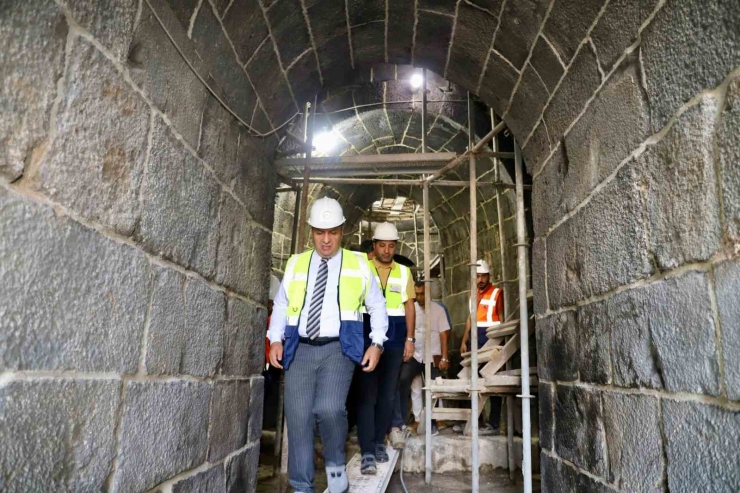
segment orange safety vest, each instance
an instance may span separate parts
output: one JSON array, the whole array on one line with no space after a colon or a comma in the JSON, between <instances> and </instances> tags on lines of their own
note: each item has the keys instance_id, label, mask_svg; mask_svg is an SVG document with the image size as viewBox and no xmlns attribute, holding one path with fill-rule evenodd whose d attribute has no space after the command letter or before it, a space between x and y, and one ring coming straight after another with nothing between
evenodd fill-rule
<instances>
[{"instance_id":1,"label":"orange safety vest","mask_svg":"<svg viewBox=\"0 0 740 493\"><path fill-rule=\"evenodd\" d=\"M478 293L477 320L477 325L479 328L486 327L491 327L500 324L497 307L497 303L500 302L501 294L501 290L491 285L482 293Z\"/></svg>"}]
</instances>

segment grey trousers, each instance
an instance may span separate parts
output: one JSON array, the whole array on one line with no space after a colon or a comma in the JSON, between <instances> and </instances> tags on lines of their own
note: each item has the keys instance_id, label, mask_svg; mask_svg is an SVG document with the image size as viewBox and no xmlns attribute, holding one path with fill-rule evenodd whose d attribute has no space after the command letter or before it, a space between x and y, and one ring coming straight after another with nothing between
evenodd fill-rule
<instances>
[{"instance_id":1,"label":"grey trousers","mask_svg":"<svg viewBox=\"0 0 740 493\"><path fill-rule=\"evenodd\" d=\"M288 470L289 482L296 491L314 493L314 429L317 422L324 449L326 466L341 466L346 464L345 445L348 428L347 421L346 400L353 374L355 364L341 353L340 342L333 342L322 346L313 346L305 344L299 344L293 361L285 376L285 409L289 443Z\"/></svg>"}]
</instances>

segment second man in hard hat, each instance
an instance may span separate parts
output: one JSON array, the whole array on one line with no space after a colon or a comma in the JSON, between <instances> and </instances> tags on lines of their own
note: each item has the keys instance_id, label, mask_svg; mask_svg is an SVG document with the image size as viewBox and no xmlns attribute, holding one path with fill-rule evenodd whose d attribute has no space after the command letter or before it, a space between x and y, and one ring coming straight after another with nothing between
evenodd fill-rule
<instances>
[{"instance_id":1,"label":"second man in hard hat","mask_svg":"<svg viewBox=\"0 0 740 493\"><path fill-rule=\"evenodd\" d=\"M365 474L375 474L377 470L376 462L387 462L389 458L385 444L385 435L390 425L400 369L403 361L407 361L414 355L415 319L413 278L409 268L393 261L397 243L399 238L397 230L393 224L387 222L376 225L373 236L373 254L371 266L384 295L388 317L388 332L383 354L375 372L361 374L361 397L358 412L358 436L362 453L361 472ZM371 344L370 326L366 324L365 345ZM392 436L391 440L396 442L401 438Z\"/></svg>"},{"instance_id":2,"label":"second man in hard hat","mask_svg":"<svg viewBox=\"0 0 740 493\"><path fill-rule=\"evenodd\" d=\"M284 277L275 299L268 336L271 342L270 363L279 368L285 368L285 410L289 442L288 474L290 483L296 492L314 493L314 429L317 422L324 449L328 485L330 493L343 493L349 490L345 467L345 445L348 425L345 402L356 363L362 365L364 373L375 370L382 353L388 323L385 300L379 288L372 268L363 254L340 248L345 217L337 200L322 197L313 204L309 219L315 249L291 257L287 263ZM363 303L369 313L368 344L363 342Z\"/></svg>"}]
</instances>

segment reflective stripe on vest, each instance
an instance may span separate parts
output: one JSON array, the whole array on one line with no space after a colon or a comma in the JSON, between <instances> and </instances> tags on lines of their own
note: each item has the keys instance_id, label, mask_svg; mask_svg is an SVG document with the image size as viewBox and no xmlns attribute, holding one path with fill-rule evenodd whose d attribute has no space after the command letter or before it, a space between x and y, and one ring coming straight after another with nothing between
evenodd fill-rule
<instances>
[{"instance_id":1,"label":"reflective stripe on vest","mask_svg":"<svg viewBox=\"0 0 740 493\"><path fill-rule=\"evenodd\" d=\"M382 290L386 300L386 307L388 316L405 316L405 302L409 300L407 289L408 284L411 274L408 267L395 263L389 275L385 289L382 288L381 279L374 264L370 263L371 268L376 279L377 284Z\"/></svg>"},{"instance_id":2,"label":"reflective stripe on vest","mask_svg":"<svg viewBox=\"0 0 740 493\"><path fill-rule=\"evenodd\" d=\"M342 260L338 288L340 321L362 321L361 309L367 292L371 273L367 261L361 257L358 253L342 249ZM308 281L309 268L313 250L309 250L290 259L286 267L285 276L288 299L287 320L287 325L298 325L305 300Z\"/></svg>"},{"instance_id":3,"label":"reflective stripe on vest","mask_svg":"<svg viewBox=\"0 0 740 493\"><path fill-rule=\"evenodd\" d=\"M498 288L494 288L489 295L485 296L479 301L476 312L477 327L490 327L501 324L500 323L498 315L498 311L496 308L496 300L500 290Z\"/></svg>"}]
</instances>

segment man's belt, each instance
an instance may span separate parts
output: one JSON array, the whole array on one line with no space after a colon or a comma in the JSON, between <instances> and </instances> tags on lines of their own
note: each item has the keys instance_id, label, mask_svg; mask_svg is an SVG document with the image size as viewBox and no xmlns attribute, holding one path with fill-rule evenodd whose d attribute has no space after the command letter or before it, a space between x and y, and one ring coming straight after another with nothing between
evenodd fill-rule
<instances>
[{"instance_id":1,"label":"man's belt","mask_svg":"<svg viewBox=\"0 0 740 493\"><path fill-rule=\"evenodd\" d=\"M302 343L314 346L322 346L330 343L339 341L339 337L318 337L314 339L310 339L307 337L299 337L299 342Z\"/></svg>"}]
</instances>

